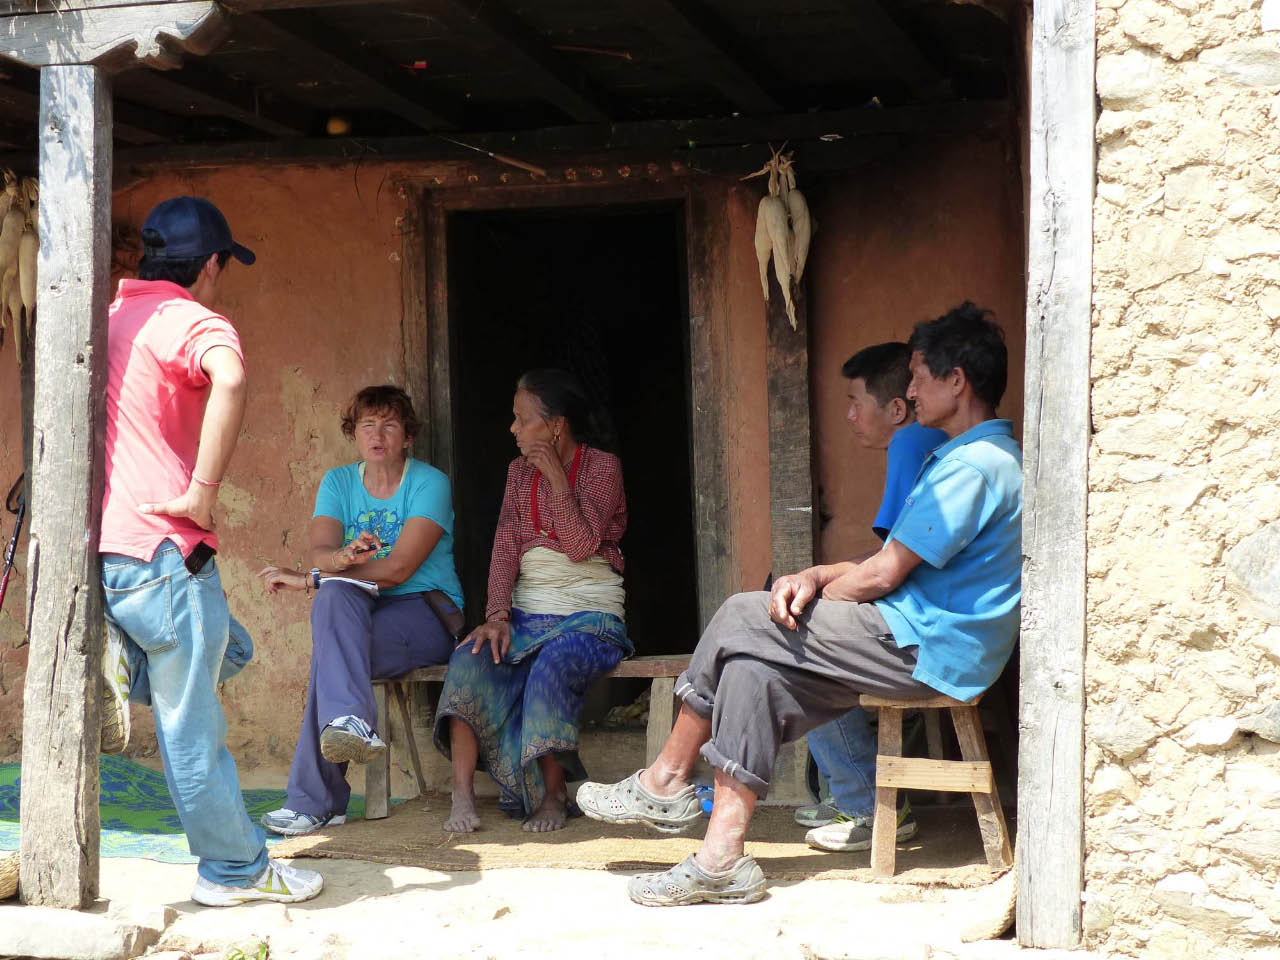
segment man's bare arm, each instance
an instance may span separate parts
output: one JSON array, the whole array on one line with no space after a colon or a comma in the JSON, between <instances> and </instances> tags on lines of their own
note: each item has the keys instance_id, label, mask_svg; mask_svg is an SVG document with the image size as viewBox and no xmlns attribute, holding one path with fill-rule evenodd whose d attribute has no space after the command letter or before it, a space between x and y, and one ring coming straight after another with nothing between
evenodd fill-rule
<instances>
[{"instance_id":1,"label":"man's bare arm","mask_svg":"<svg viewBox=\"0 0 1280 960\"><path fill-rule=\"evenodd\" d=\"M210 379L211 387L203 418L196 464L187 490L174 499L161 503L139 504L139 512L189 518L206 530L213 529L212 511L217 500L218 486L229 463L237 441L246 405L247 388L243 363L234 349L219 345L206 350L201 360L201 368Z\"/></svg>"},{"instance_id":2,"label":"man's bare arm","mask_svg":"<svg viewBox=\"0 0 1280 960\"><path fill-rule=\"evenodd\" d=\"M898 541L891 541L872 557L864 562L856 565L826 583L821 592L822 598L827 599L860 602L868 602L884 596L900 586L922 561L920 557Z\"/></svg>"}]
</instances>

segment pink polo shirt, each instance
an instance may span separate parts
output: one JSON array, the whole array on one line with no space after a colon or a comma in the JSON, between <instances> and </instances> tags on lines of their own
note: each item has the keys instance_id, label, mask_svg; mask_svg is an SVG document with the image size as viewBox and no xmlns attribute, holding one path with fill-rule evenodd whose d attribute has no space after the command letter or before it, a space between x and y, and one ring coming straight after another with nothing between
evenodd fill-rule
<instances>
[{"instance_id":1,"label":"pink polo shirt","mask_svg":"<svg viewBox=\"0 0 1280 960\"><path fill-rule=\"evenodd\" d=\"M195 301L185 289L168 281L122 280L109 312L106 411L106 465L100 552L122 554L149 561L164 539L172 540L186 556L202 540L217 548L217 536L185 518L144 515L137 510L139 504L166 501L186 492L195 463L210 381L201 368L202 356L213 346L229 346L244 360L239 338L229 321Z\"/></svg>"}]
</instances>

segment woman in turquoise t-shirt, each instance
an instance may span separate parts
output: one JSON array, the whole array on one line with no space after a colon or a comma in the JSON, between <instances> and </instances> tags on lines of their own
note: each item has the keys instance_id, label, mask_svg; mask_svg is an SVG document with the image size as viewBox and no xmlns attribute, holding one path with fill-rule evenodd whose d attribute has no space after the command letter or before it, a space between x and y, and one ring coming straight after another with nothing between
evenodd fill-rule
<instances>
[{"instance_id":1,"label":"woman in turquoise t-shirt","mask_svg":"<svg viewBox=\"0 0 1280 960\"><path fill-rule=\"evenodd\" d=\"M313 655L305 713L288 783L287 806L262 817L264 827L291 837L344 821L350 791L345 778L347 761L366 762L387 749L374 728L377 717L372 681L448 661L462 623L462 593L453 560L453 513L449 477L407 453L419 425L409 397L395 386L374 386L359 391L342 419L343 432L355 443L361 460L328 471L321 482L310 528L310 573L269 567L260 572L271 594L283 588L316 592L312 610Z\"/></svg>"}]
</instances>

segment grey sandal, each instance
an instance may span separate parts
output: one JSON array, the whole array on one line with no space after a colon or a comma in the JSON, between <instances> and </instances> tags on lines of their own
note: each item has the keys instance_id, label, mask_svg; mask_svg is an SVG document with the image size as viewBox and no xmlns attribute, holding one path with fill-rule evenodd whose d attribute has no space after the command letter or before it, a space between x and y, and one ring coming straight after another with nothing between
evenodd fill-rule
<instances>
[{"instance_id":1,"label":"grey sandal","mask_svg":"<svg viewBox=\"0 0 1280 960\"><path fill-rule=\"evenodd\" d=\"M639 784L640 770L626 779L616 784L583 783L577 791L576 802L587 817L603 822L621 824L644 824L664 833L682 833L700 818L702 811L693 785L687 786L673 797L663 798L652 795Z\"/></svg>"},{"instance_id":2,"label":"grey sandal","mask_svg":"<svg viewBox=\"0 0 1280 960\"><path fill-rule=\"evenodd\" d=\"M703 902L716 903L750 903L761 899L765 892L765 880L761 869L752 856L743 856L729 870L722 873L708 873L702 869L691 854L686 860L664 872L637 875L629 881L628 890L630 898L637 903L648 906L677 906Z\"/></svg>"}]
</instances>

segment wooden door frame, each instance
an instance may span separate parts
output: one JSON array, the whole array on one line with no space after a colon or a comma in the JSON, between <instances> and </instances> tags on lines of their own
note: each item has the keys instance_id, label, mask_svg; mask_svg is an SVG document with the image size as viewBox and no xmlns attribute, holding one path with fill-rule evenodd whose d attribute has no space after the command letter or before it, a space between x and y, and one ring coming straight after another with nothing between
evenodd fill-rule
<instances>
[{"instance_id":1,"label":"wooden door frame","mask_svg":"<svg viewBox=\"0 0 1280 960\"><path fill-rule=\"evenodd\" d=\"M403 284L404 364L410 393L429 413L423 430L415 443L415 452L452 476L455 462L451 370L455 353L450 330L448 275L448 221L451 214L470 211L545 210L668 202L679 205L684 218L684 244L687 270L684 291L687 308L688 380L699 629L703 628L724 598L732 591L727 459L723 424L723 386L730 379L722 350L715 349L715 330L724 308L713 292L713 263L729 243L723 193L719 186L685 178L661 182L563 184L510 187L435 188L418 180L403 184L410 201L403 232Z\"/></svg>"},{"instance_id":2,"label":"wooden door frame","mask_svg":"<svg viewBox=\"0 0 1280 960\"><path fill-rule=\"evenodd\" d=\"M1086 627L1086 533L1089 437L1090 345L1092 301L1092 208L1095 183L1095 0L1033 0L1029 42L1029 175L1024 453L1024 500L1017 847L1018 871L1017 932L1022 945L1046 948L1078 946L1081 940L1084 854L1084 678Z\"/></svg>"}]
</instances>

